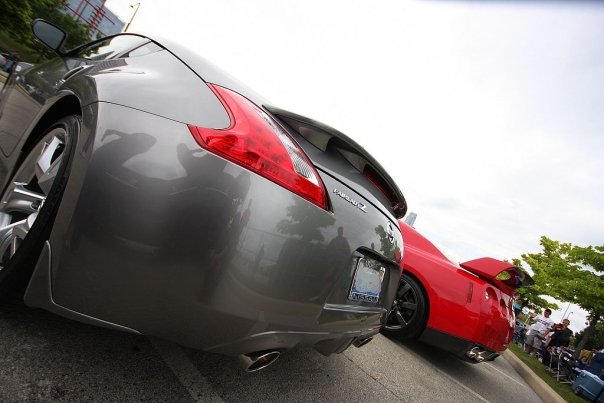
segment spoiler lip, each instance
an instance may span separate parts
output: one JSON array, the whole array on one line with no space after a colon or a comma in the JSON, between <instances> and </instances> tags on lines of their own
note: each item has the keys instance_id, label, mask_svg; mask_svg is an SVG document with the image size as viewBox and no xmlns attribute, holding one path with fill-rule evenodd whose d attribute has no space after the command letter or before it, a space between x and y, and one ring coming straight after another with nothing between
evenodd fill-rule
<instances>
[{"instance_id":1,"label":"spoiler lip","mask_svg":"<svg viewBox=\"0 0 604 403\"><path fill-rule=\"evenodd\" d=\"M482 278L497 285L498 287L512 291L518 288L530 286L534 284L532 277L521 268L510 263L492 258L488 257L484 257L461 263L460 264L461 267ZM498 278L504 271L510 274L509 278L505 279Z\"/></svg>"},{"instance_id":2,"label":"spoiler lip","mask_svg":"<svg viewBox=\"0 0 604 403\"><path fill-rule=\"evenodd\" d=\"M395 218L400 219L406 214L408 208L406 200L402 192L395 181L375 158L361 145L343 133L325 124L310 118L273 106L263 103L263 107L272 114L278 117L285 117L316 128L338 139L351 147L369 162L369 163L376 171L388 184L391 188L397 200L396 204L392 206L394 212Z\"/></svg>"}]
</instances>

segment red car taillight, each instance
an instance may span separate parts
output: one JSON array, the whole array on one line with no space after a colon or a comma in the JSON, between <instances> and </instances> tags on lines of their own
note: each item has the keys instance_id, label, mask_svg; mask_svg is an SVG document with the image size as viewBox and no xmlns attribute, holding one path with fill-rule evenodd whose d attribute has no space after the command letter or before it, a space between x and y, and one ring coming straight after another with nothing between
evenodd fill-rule
<instances>
[{"instance_id":1,"label":"red car taillight","mask_svg":"<svg viewBox=\"0 0 604 403\"><path fill-rule=\"evenodd\" d=\"M214 129L188 125L189 129L200 146L220 156L255 172L319 206L324 209L328 208L326 193L318 174L303 151L296 143L271 117L245 97L228 89L212 84L208 84L224 106L231 120L231 125L225 129Z\"/></svg>"}]
</instances>

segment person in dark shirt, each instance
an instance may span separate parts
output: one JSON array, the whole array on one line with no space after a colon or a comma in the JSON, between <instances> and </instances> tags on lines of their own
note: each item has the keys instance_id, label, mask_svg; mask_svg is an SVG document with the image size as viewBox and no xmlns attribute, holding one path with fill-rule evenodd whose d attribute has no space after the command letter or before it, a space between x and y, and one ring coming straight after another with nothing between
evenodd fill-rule
<instances>
[{"instance_id":1,"label":"person in dark shirt","mask_svg":"<svg viewBox=\"0 0 604 403\"><path fill-rule=\"evenodd\" d=\"M546 365L550 365L551 355L554 351L556 349L560 347L568 347L571 338L574 333L567 327L570 325L570 321L568 319L564 319L561 324L557 324L552 328L552 332L548 342L542 351L542 362Z\"/></svg>"},{"instance_id":2,"label":"person in dark shirt","mask_svg":"<svg viewBox=\"0 0 604 403\"><path fill-rule=\"evenodd\" d=\"M570 325L570 321L567 319L563 319L561 326L556 326L551 337L548 347L568 347L571 338L574 333L567 327Z\"/></svg>"}]
</instances>

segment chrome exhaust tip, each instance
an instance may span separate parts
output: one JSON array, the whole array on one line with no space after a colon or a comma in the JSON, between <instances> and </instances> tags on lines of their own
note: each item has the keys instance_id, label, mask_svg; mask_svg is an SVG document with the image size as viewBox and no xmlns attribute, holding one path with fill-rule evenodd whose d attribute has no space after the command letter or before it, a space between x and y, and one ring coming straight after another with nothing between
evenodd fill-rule
<instances>
[{"instance_id":1,"label":"chrome exhaust tip","mask_svg":"<svg viewBox=\"0 0 604 403\"><path fill-rule=\"evenodd\" d=\"M265 368L275 362L280 355L280 352L276 350L272 351L263 351L245 354L240 355L238 358L243 367L246 372L255 372Z\"/></svg>"},{"instance_id":2,"label":"chrome exhaust tip","mask_svg":"<svg viewBox=\"0 0 604 403\"><path fill-rule=\"evenodd\" d=\"M483 349L479 347L473 347L472 349L467 352L466 351L466 356L471 359L479 363L485 361L489 353L488 351Z\"/></svg>"},{"instance_id":3,"label":"chrome exhaust tip","mask_svg":"<svg viewBox=\"0 0 604 403\"><path fill-rule=\"evenodd\" d=\"M481 352L480 348L476 347L474 347L466 353L467 354L465 355L471 359L476 359L476 356Z\"/></svg>"},{"instance_id":4,"label":"chrome exhaust tip","mask_svg":"<svg viewBox=\"0 0 604 403\"><path fill-rule=\"evenodd\" d=\"M359 348L365 345L371 341L372 341L373 337L364 337L366 338L358 337L360 338L356 338L353 342L353 345L358 348Z\"/></svg>"}]
</instances>

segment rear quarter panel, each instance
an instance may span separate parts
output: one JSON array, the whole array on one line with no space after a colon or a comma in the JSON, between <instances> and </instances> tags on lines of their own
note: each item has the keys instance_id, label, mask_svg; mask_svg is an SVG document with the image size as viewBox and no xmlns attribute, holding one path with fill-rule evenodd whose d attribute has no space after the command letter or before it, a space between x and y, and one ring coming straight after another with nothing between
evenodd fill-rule
<instances>
[{"instance_id":1,"label":"rear quarter panel","mask_svg":"<svg viewBox=\"0 0 604 403\"><path fill-rule=\"evenodd\" d=\"M377 329L394 296L400 274L395 251L402 241L400 233L396 233L395 244L381 237L376 227L388 224L388 218L376 209L366 214L341 198L332 199L332 212L322 210L265 179L199 148L185 125L147 113L107 103L99 103L94 139L90 144L88 169L82 180L81 193L71 186L66 194L73 209L61 209L59 219L65 223L65 234L56 232L51 240L53 252L52 281L54 299L60 305L87 315L194 347L208 349L262 332L280 331L353 332L363 329ZM390 263L386 288L379 307L371 315L322 310L324 305L352 305L346 298L353 275L353 254L360 249ZM334 253L333 242L340 226L348 242L347 251ZM323 176L325 184L355 194L331 178Z\"/></svg>"},{"instance_id":2,"label":"rear quarter panel","mask_svg":"<svg viewBox=\"0 0 604 403\"><path fill-rule=\"evenodd\" d=\"M494 351L501 351L507 348L514 326L514 316L512 306L512 298L493 285L472 274L449 260L430 242L414 230L401 223L405 241L405 254L403 260L403 270L416 277L425 288L429 301L429 318L426 326L484 346Z\"/></svg>"}]
</instances>

